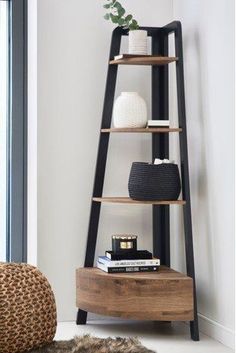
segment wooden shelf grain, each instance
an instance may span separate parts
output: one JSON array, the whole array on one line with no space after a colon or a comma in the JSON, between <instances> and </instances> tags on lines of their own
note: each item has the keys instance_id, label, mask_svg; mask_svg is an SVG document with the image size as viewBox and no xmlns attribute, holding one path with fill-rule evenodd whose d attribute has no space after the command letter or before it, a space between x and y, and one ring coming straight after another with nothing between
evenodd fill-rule
<instances>
[{"instance_id":1,"label":"wooden shelf grain","mask_svg":"<svg viewBox=\"0 0 236 353\"><path fill-rule=\"evenodd\" d=\"M158 272L134 273L124 273L108 274L96 268L79 268L76 272L76 303L79 308L86 311L99 314L132 319L170 321L189 321L193 320L193 283L192 278L162 265Z\"/></svg>"},{"instance_id":2,"label":"wooden shelf grain","mask_svg":"<svg viewBox=\"0 0 236 353\"><path fill-rule=\"evenodd\" d=\"M112 65L165 65L174 62L178 60L178 57L171 57L157 56L153 55L155 56L147 56L139 57L141 56L134 57L136 56L129 58L125 58L117 60L111 60L110 63Z\"/></svg>"},{"instance_id":3,"label":"wooden shelf grain","mask_svg":"<svg viewBox=\"0 0 236 353\"><path fill-rule=\"evenodd\" d=\"M178 132L182 132L182 128L110 128L106 129L101 129L101 132L104 133L167 133Z\"/></svg>"},{"instance_id":4,"label":"wooden shelf grain","mask_svg":"<svg viewBox=\"0 0 236 353\"><path fill-rule=\"evenodd\" d=\"M187 203L183 200L179 200L161 201L142 201L134 200L128 197L95 197L94 196L93 201L98 202L112 203L131 204L138 204L157 205L184 205Z\"/></svg>"}]
</instances>

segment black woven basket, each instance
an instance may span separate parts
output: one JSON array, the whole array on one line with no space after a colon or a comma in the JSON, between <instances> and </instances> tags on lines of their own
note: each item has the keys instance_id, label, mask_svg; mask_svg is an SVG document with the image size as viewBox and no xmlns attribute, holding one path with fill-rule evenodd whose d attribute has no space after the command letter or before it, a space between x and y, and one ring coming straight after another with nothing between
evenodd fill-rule
<instances>
[{"instance_id":1,"label":"black woven basket","mask_svg":"<svg viewBox=\"0 0 236 353\"><path fill-rule=\"evenodd\" d=\"M128 187L130 198L137 200L145 201L160 200L177 200L179 196L181 190L180 177L178 167L178 165L171 163L165 163L156 165L142 162L133 162L129 178Z\"/></svg>"}]
</instances>

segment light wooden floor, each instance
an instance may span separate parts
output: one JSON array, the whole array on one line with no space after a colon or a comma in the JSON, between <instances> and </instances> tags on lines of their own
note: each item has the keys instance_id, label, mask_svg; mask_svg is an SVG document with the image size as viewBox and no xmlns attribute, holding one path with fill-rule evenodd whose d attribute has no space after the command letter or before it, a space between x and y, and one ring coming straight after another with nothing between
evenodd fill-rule
<instances>
[{"instance_id":1,"label":"light wooden floor","mask_svg":"<svg viewBox=\"0 0 236 353\"><path fill-rule=\"evenodd\" d=\"M148 348L160 353L231 353L234 351L227 347L205 335L201 334L201 342L194 342L190 340L188 326L182 323L174 324L155 324L151 322L143 322L133 323L121 322L115 323L111 322L91 321L86 325L77 326L74 322L67 322L59 323L56 335L56 339L59 340L69 339L76 335L82 335L86 333L100 337L117 336L125 337L134 336L138 337L143 344Z\"/></svg>"}]
</instances>

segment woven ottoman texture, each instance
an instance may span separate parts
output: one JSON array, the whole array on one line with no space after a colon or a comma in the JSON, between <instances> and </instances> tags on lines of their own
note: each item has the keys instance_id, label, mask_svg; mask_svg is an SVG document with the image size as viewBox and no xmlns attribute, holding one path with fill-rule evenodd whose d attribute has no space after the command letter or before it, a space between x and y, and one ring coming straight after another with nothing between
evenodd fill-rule
<instances>
[{"instance_id":1,"label":"woven ottoman texture","mask_svg":"<svg viewBox=\"0 0 236 353\"><path fill-rule=\"evenodd\" d=\"M30 349L41 346L52 341L55 335L57 322L56 319L56 308L55 299L50 284L38 269L30 265L22 263L21 264L11 263L0 263L0 353L18 353L30 350Z\"/></svg>"}]
</instances>

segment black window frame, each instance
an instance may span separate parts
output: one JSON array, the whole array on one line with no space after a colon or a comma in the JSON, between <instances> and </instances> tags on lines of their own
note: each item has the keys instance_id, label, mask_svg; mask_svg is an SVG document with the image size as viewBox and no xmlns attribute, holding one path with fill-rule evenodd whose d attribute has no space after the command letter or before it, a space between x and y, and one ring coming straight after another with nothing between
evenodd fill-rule
<instances>
[{"instance_id":1,"label":"black window frame","mask_svg":"<svg viewBox=\"0 0 236 353\"><path fill-rule=\"evenodd\" d=\"M7 242L6 257L7 261L16 262L27 262L27 124L27 51L27 0L8 0L9 12L9 96L8 143L7 192Z\"/></svg>"}]
</instances>

